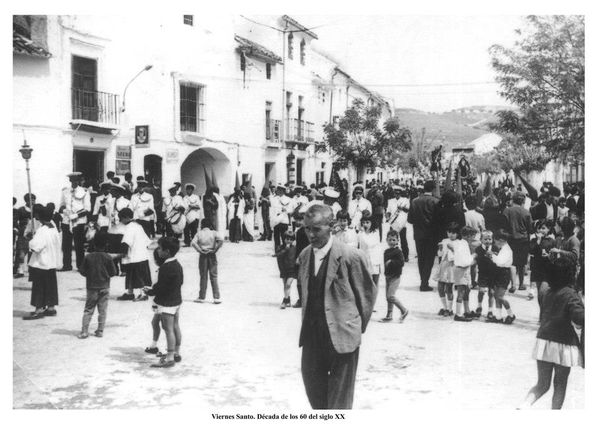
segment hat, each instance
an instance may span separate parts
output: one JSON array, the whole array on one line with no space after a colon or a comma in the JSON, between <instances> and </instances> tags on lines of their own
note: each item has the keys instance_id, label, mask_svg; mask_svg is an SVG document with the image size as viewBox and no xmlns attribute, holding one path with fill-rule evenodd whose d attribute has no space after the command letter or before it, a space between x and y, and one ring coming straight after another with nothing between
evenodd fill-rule
<instances>
[{"instance_id":1,"label":"hat","mask_svg":"<svg viewBox=\"0 0 599 424\"><path fill-rule=\"evenodd\" d=\"M327 198L335 199L339 198L340 194L340 193L330 188L326 188L324 191L324 196L329 197Z\"/></svg>"},{"instance_id":2,"label":"hat","mask_svg":"<svg viewBox=\"0 0 599 424\"><path fill-rule=\"evenodd\" d=\"M144 180L144 177L143 176L140 176L136 177L137 182L138 181L140 181Z\"/></svg>"},{"instance_id":3,"label":"hat","mask_svg":"<svg viewBox=\"0 0 599 424\"><path fill-rule=\"evenodd\" d=\"M353 189L354 191L359 190L363 192L364 192L364 186L362 184L358 183L355 183Z\"/></svg>"},{"instance_id":4,"label":"hat","mask_svg":"<svg viewBox=\"0 0 599 424\"><path fill-rule=\"evenodd\" d=\"M396 191L400 191L404 189L401 186L397 185L393 185L393 190Z\"/></svg>"},{"instance_id":5,"label":"hat","mask_svg":"<svg viewBox=\"0 0 599 424\"><path fill-rule=\"evenodd\" d=\"M105 182L101 184L100 185L100 189L103 190L105 188L111 188L113 184L112 182Z\"/></svg>"},{"instance_id":6,"label":"hat","mask_svg":"<svg viewBox=\"0 0 599 424\"><path fill-rule=\"evenodd\" d=\"M111 188L111 189L115 189L120 191L125 192L125 188L122 185L114 183L109 183Z\"/></svg>"},{"instance_id":7,"label":"hat","mask_svg":"<svg viewBox=\"0 0 599 424\"><path fill-rule=\"evenodd\" d=\"M179 182L174 182L174 184L173 182L174 186L179 187L181 186L181 183Z\"/></svg>"},{"instance_id":8,"label":"hat","mask_svg":"<svg viewBox=\"0 0 599 424\"><path fill-rule=\"evenodd\" d=\"M195 184L191 183L187 183L185 186L186 190L188 188L192 188L192 190L195 190L196 186Z\"/></svg>"},{"instance_id":9,"label":"hat","mask_svg":"<svg viewBox=\"0 0 599 424\"><path fill-rule=\"evenodd\" d=\"M78 178L82 176L82 173L78 171L77 171L67 174L67 177L72 178L78 177L76 178Z\"/></svg>"},{"instance_id":10,"label":"hat","mask_svg":"<svg viewBox=\"0 0 599 424\"><path fill-rule=\"evenodd\" d=\"M276 189L280 189L285 191L288 189L285 187L286 186L280 183L279 182L276 186Z\"/></svg>"},{"instance_id":11,"label":"hat","mask_svg":"<svg viewBox=\"0 0 599 424\"><path fill-rule=\"evenodd\" d=\"M146 180L142 179L138 179L137 182L138 186L140 184L149 184Z\"/></svg>"},{"instance_id":12,"label":"hat","mask_svg":"<svg viewBox=\"0 0 599 424\"><path fill-rule=\"evenodd\" d=\"M179 188L179 184L178 186L176 182L173 186L168 189L169 193L171 191L177 191Z\"/></svg>"}]
</instances>

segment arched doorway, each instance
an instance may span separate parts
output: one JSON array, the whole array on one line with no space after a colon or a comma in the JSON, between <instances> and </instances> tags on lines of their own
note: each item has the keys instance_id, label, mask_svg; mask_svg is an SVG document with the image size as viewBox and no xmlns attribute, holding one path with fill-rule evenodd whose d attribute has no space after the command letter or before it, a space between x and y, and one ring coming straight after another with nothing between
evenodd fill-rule
<instances>
[{"instance_id":1,"label":"arched doorway","mask_svg":"<svg viewBox=\"0 0 599 424\"><path fill-rule=\"evenodd\" d=\"M144 176L147 181L156 186L160 188L162 185L162 159L160 156L153 154L149 154L144 157Z\"/></svg>"},{"instance_id":2,"label":"arched doorway","mask_svg":"<svg viewBox=\"0 0 599 424\"><path fill-rule=\"evenodd\" d=\"M181 184L192 183L196 185L196 193L202 195L206 192L206 182L204 172L204 167L211 179L214 170L216 181L222 195L227 195L232 192L234 185L231 175L231 164L227 156L217 149L211 148L201 148L189 154L181 166Z\"/></svg>"}]
</instances>

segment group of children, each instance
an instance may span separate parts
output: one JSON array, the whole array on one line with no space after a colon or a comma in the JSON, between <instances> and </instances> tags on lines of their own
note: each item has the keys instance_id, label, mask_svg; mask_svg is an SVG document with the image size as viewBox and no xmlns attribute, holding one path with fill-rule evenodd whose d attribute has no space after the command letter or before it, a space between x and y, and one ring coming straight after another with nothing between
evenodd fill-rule
<instances>
[{"instance_id":1,"label":"group of children","mask_svg":"<svg viewBox=\"0 0 599 424\"><path fill-rule=\"evenodd\" d=\"M509 303L504 297L511 278L512 252L507 242L508 235L504 230L479 232L476 228L468 226L463 227L460 232L458 223L450 223L447 228L447 237L440 242L438 246L439 267L436 279L438 283L438 291L442 306L438 313L439 316L449 317L453 316L455 321L469 322L482 316L484 295L488 295L488 311L486 317L486 322L512 324L516 318ZM478 272L478 305L474 311L470 311L469 297L472 281L471 267L477 266ZM457 293L455 316L453 310L453 294L454 286ZM507 314L506 318L502 318L503 308Z\"/></svg>"}]
</instances>

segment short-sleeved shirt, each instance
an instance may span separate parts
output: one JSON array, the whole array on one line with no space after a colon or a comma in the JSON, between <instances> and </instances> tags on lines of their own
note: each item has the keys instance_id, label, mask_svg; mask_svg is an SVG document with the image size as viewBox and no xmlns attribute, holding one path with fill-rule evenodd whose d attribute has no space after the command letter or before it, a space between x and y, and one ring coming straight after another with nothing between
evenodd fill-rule
<instances>
[{"instance_id":1,"label":"short-sleeved shirt","mask_svg":"<svg viewBox=\"0 0 599 424\"><path fill-rule=\"evenodd\" d=\"M143 262L143 261L148 260L148 247L151 242L142 227L137 222L131 222L125 226L122 242L128 245L129 249L128 250L127 256L122 259L123 264Z\"/></svg>"},{"instance_id":2,"label":"short-sleeved shirt","mask_svg":"<svg viewBox=\"0 0 599 424\"><path fill-rule=\"evenodd\" d=\"M221 240L217 232L208 228L204 228L197 232L193 242L197 243L202 250L215 250L217 240Z\"/></svg>"}]
</instances>

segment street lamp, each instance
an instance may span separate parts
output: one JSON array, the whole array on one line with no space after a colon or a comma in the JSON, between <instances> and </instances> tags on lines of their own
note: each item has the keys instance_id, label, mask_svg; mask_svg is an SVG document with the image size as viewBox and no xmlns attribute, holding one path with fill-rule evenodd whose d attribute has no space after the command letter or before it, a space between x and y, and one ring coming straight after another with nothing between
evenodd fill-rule
<instances>
[{"instance_id":1,"label":"street lamp","mask_svg":"<svg viewBox=\"0 0 599 424\"><path fill-rule=\"evenodd\" d=\"M127 90L130 84L140 75L144 72L149 70L152 69L153 65L146 65L143 69L136 74L127 84L124 89L123 96L122 106L120 111L123 112L126 110L125 103L125 98Z\"/></svg>"},{"instance_id":2,"label":"street lamp","mask_svg":"<svg viewBox=\"0 0 599 424\"><path fill-rule=\"evenodd\" d=\"M31 158L33 149L27 144L27 141L24 135L24 143L21 149L19 150L26 164L27 181L28 185L29 202L31 202L32 197L31 188L29 161ZM30 205L30 214L32 229L32 234L34 229L33 224L34 226L33 215L33 205Z\"/></svg>"}]
</instances>

